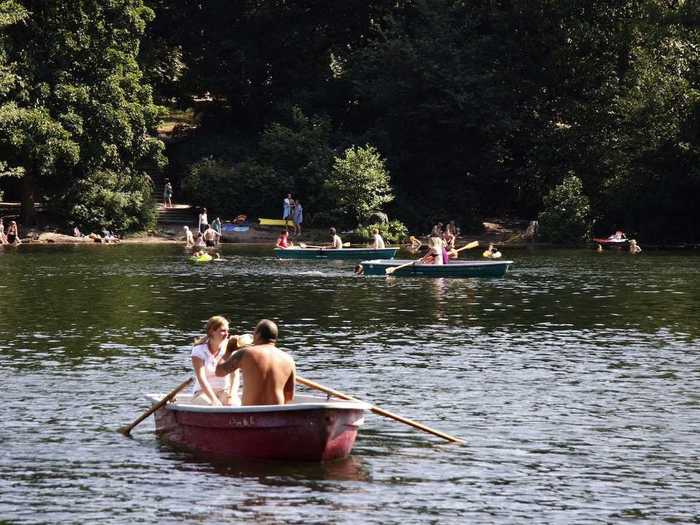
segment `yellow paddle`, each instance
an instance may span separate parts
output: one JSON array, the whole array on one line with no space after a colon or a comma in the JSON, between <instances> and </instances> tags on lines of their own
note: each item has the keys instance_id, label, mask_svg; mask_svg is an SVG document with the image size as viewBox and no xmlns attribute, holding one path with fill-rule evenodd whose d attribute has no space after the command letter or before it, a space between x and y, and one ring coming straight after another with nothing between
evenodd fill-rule
<instances>
[{"instance_id":1,"label":"yellow paddle","mask_svg":"<svg viewBox=\"0 0 700 525\"><path fill-rule=\"evenodd\" d=\"M385 269L385 273L389 276L398 270L406 267L415 265L419 260L415 260L395 267L390 267ZM454 251L458 252L467 249L471 249L477 247L479 244L478 239L469 243L463 247Z\"/></svg>"},{"instance_id":2,"label":"yellow paddle","mask_svg":"<svg viewBox=\"0 0 700 525\"><path fill-rule=\"evenodd\" d=\"M415 428L432 434L451 442L462 444L465 442L458 438L431 428L415 421L398 415L382 409L376 406L371 406L370 410L375 414L390 418ZM355 401L359 401L358 399L338 391L329 388L296 375L296 382L321 391L327 394L332 395L341 399Z\"/></svg>"},{"instance_id":3,"label":"yellow paddle","mask_svg":"<svg viewBox=\"0 0 700 525\"><path fill-rule=\"evenodd\" d=\"M143 414L137 418L134 422L124 427L121 427L118 431L126 436L129 436L132 429L157 410L166 404L172 399L182 390L188 386L193 380L193 378L189 378L174 389L158 402Z\"/></svg>"}]
</instances>

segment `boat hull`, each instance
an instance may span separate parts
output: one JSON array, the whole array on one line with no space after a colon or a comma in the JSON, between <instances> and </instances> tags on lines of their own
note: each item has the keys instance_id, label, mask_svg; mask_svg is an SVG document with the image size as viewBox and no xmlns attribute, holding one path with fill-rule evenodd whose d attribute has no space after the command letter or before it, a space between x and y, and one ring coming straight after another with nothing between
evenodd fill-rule
<instances>
[{"instance_id":1,"label":"boat hull","mask_svg":"<svg viewBox=\"0 0 700 525\"><path fill-rule=\"evenodd\" d=\"M354 444L359 426L363 423L363 412L368 407L364 403L327 401L309 396L298 396L316 401L311 403L303 402L280 406L250 407L212 407L181 404L178 396L178 403L167 405L155 412L156 433L162 440L178 448L184 449L205 457L218 460L247 459L304 461L331 461L349 456ZM158 396L149 396L154 403Z\"/></svg>"},{"instance_id":2,"label":"boat hull","mask_svg":"<svg viewBox=\"0 0 700 525\"><path fill-rule=\"evenodd\" d=\"M393 259L399 248L370 249L372 248L345 248L341 249L311 248L300 248L294 247L285 249L275 248L274 251L276 257L284 259L320 259L343 260L360 260L372 257L386 259Z\"/></svg>"},{"instance_id":3,"label":"boat hull","mask_svg":"<svg viewBox=\"0 0 700 525\"><path fill-rule=\"evenodd\" d=\"M513 261L505 260L491 260L487 261L451 261L446 265L423 264L417 263L397 270L390 275L397 276L453 277L503 277ZM364 275L386 275L386 268L394 267L414 261L398 260L369 260L361 262Z\"/></svg>"}]
</instances>

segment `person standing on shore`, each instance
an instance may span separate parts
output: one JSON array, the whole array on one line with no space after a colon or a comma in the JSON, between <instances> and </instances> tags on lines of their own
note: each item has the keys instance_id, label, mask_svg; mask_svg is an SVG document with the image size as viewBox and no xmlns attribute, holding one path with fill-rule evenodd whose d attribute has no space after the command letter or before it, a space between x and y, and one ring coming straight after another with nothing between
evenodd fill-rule
<instances>
[{"instance_id":1,"label":"person standing on shore","mask_svg":"<svg viewBox=\"0 0 700 525\"><path fill-rule=\"evenodd\" d=\"M286 221L287 220L293 220L292 213L292 207L293 203L292 194L288 193L286 197L283 200L283 208L282 219Z\"/></svg>"},{"instance_id":2,"label":"person standing on shore","mask_svg":"<svg viewBox=\"0 0 700 525\"><path fill-rule=\"evenodd\" d=\"M199 215L198 226L198 230L200 233L207 229L209 225L208 220L207 214L207 210L206 208L202 208L202 210Z\"/></svg>"},{"instance_id":3,"label":"person standing on shore","mask_svg":"<svg viewBox=\"0 0 700 525\"><path fill-rule=\"evenodd\" d=\"M21 244L21 239L20 241L18 227L15 221L11 221L7 231L6 238L8 244L16 245Z\"/></svg>"},{"instance_id":4,"label":"person standing on shore","mask_svg":"<svg viewBox=\"0 0 700 525\"><path fill-rule=\"evenodd\" d=\"M164 208L172 208L172 201L173 189L172 185L166 177L164 188L163 198L164 202Z\"/></svg>"},{"instance_id":5,"label":"person standing on shore","mask_svg":"<svg viewBox=\"0 0 700 525\"><path fill-rule=\"evenodd\" d=\"M302 231L302 227L301 225L303 221L303 208L301 203L298 198L295 202L294 211L294 215L293 219L296 225L296 235L300 235Z\"/></svg>"}]
</instances>

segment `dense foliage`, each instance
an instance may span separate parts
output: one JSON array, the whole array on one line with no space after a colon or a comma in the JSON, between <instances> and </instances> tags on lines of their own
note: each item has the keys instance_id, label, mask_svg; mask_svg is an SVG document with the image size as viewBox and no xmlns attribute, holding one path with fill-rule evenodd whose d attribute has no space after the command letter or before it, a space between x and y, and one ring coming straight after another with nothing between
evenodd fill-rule
<instances>
[{"instance_id":1,"label":"dense foliage","mask_svg":"<svg viewBox=\"0 0 700 525\"><path fill-rule=\"evenodd\" d=\"M169 177L177 183L192 177L202 162L215 161L224 167L217 187L228 193L245 186L248 172L253 180L247 194L231 193L225 200L207 193L207 186L191 191L195 202L238 212L279 214L279 202L289 190L304 201L305 213L318 224L339 221L346 212L362 223L364 211L338 208L339 191L342 172L332 168L348 149L369 144L385 162L395 200L381 204L390 216L424 232L436 220L456 219L465 230L485 217L507 215L531 219L547 209L542 198L575 172L581 181L581 193L588 196L597 234L623 228L644 241L700 240L700 209L694 203L700 191L700 3L687 0L619 0L586 2L425 0L311 0L213 1L189 0L90 0L75 2L0 1L0 98L3 132L0 142L0 172L30 181L39 194L53 195L75 208L82 184L106 178L95 173L113 173L110 192L145 192L137 201L146 202L146 185L118 182L119 177L139 178L162 162L157 142L148 137L157 116L149 85L157 102L196 111L196 128L169 143ZM1 188L17 192L7 176Z\"/></svg>"},{"instance_id":2,"label":"dense foliage","mask_svg":"<svg viewBox=\"0 0 700 525\"><path fill-rule=\"evenodd\" d=\"M591 217L589 198L583 194L583 188L581 180L572 174L551 190L543 199L543 211L538 215L540 234L543 240L555 243L574 244L590 238Z\"/></svg>"},{"instance_id":3,"label":"dense foliage","mask_svg":"<svg viewBox=\"0 0 700 525\"><path fill-rule=\"evenodd\" d=\"M144 227L153 216L149 173L165 163L162 142L152 137L159 115L159 108L153 104L151 88L144 83L137 59L141 37L155 14L139 0L85 0L78 2L21 0L1 3L2 12L12 9L18 16L1 18L7 23L0 41L0 63L5 74L0 93L0 156L5 167L2 174L19 177L25 224L31 221L36 199L65 219L87 228L107 227L118 231Z\"/></svg>"}]
</instances>

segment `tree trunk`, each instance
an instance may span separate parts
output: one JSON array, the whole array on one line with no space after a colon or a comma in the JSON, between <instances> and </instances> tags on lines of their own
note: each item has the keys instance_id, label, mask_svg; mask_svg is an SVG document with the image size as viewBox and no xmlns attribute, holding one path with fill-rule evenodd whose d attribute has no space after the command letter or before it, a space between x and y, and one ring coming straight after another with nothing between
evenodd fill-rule
<instances>
[{"instance_id":1,"label":"tree trunk","mask_svg":"<svg viewBox=\"0 0 700 525\"><path fill-rule=\"evenodd\" d=\"M33 173L29 170L27 170L22 178L21 185L21 204L20 221L23 226L31 226L35 225L36 219L35 206L34 208L35 198L35 189Z\"/></svg>"}]
</instances>

